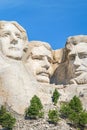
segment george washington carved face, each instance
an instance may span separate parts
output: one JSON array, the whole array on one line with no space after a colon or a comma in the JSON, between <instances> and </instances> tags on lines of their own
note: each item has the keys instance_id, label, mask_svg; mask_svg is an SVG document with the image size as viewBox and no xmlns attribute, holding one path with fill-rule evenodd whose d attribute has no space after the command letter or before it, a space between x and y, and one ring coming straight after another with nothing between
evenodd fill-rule
<instances>
[{"instance_id":1,"label":"george washington carved face","mask_svg":"<svg viewBox=\"0 0 87 130\"><path fill-rule=\"evenodd\" d=\"M9 22L6 22L1 26L0 31L0 47L3 54L7 57L14 58L12 59L18 58L16 59L21 59L21 58L23 54L24 44L25 42L22 35L23 35L21 31L13 24Z\"/></svg>"}]
</instances>

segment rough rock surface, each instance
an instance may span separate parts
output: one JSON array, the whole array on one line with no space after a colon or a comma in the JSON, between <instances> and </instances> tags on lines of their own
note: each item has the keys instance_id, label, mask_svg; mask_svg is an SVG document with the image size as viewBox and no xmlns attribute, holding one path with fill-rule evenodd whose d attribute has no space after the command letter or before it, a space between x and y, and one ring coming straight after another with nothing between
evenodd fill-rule
<instances>
[{"instance_id":1,"label":"rough rock surface","mask_svg":"<svg viewBox=\"0 0 87 130\"><path fill-rule=\"evenodd\" d=\"M70 101L73 97L73 96L77 95L81 100L84 108L85 109L87 110L87 36L85 35L81 35L77 36L69 37L66 42L65 48L60 49L56 50L52 50L51 46L47 43L40 41L33 41L29 42L27 36L25 29L23 29L17 22L11 21L13 22L5 21L0 21L0 106L5 104L7 108L7 110L11 112L15 117L17 120L16 124L13 130L74 130L76 129L72 128L66 120L60 119L60 120L57 125L51 124L48 121L48 113L49 109L53 109L56 108L59 110L61 103ZM25 109L29 106L31 98L35 95L36 95L40 98L43 105L44 111L45 114L44 119L33 120L29 120L25 119L24 115ZM59 100L57 104L57 106L54 106L52 102L52 95L55 88L59 91L60 95ZM3 129L0 125L0 129L2 130ZM8 29L9 31L11 33L8 33Z\"/></svg>"},{"instance_id":2,"label":"rough rock surface","mask_svg":"<svg viewBox=\"0 0 87 130\"><path fill-rule=\"evenodd\" d=\"M59 130L57 129L62 130L74 130L76 129L72 128L67 124L66 123L63 119L63 121L58 121L60 122L56 125L52 124L48 124L50 123L45 119L31 120L25 120L21 119L19 120L18 120L16 125L13 130Z\"/></svg>"}]
</instances>

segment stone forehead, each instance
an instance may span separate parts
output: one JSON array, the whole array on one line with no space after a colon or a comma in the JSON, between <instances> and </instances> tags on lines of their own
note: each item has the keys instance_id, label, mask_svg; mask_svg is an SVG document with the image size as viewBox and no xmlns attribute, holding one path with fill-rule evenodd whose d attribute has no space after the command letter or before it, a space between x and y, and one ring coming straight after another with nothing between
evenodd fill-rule
<instances>
[{"instance_id":1,"label":"stone forehead","mask_svg":"<svg viewBox=\"0 0 87 130\"><path fill-rule=\"evenodd\" d=\"M87 44L83 42L79 42L81 43L75 45L75 47L74 45L69 53L69 55L72 54L77 54L77 53L81 55L82 54L86 54L87 56Z\"/></svg>"},{"instance_id":2,"label":"stone forehead","mask_svg":"<svg viewBox=\"0 0 87 130\"><path fill-rule=\"evenodd\" d=\"M79 35L75 36L71 36L69 37L68 38L65 45L66 55L67 57L68 52L72 50L73 46L74 46L81 43L82 42L83 43L87 43L87 35Z\"/></svg>"},{"instance_id":3,"label":"stone forehead","mask_svg":"<svg viewBox=\"0 0 87 130\"><path fill-rule=\"evenodd\" d=\"M49 43L41 41L30 41L29 44L29 48L31 49L35 47L43 46L49 50L53 50L52 49Z\"/></svg>"},{"instance_id":4,"label":"stone forehead","mask_svg":"<svg viewBox=\"0 0 87 130\"><path fill-rule=\"evenodd\" d=\"M18 23L15 21L0 21L0 29L4 29L2 28L7 24L12 24L13 25L22 33L23 37L24 40L28 40L27 34L25 29Z\"/></svg>"},{"instance_id":5,"label":"stone forehead","mask_svg":"<svg viewBox=\"0 0 87 130\"><path fill-rule=\"evenodd\" d=\"M50 45L48 44L50 43L39 41L32 41L30 42L29 43L27 52L26 56L27 54L29 56L32 51L33 48L38 47L44 46L46 49L52 52L52 49Z\"/></svg>"},{"instance_id":6,"label":"stone forehead","mask_svg":"<svg viewBox=\"0 0 87 130\"><path fill-rule=\"evenodd\" d=\"M52 57L52 54L50 50L49 50L44 46L37 46L39 47L34 47L32 50L32 55L37 55L38 56L42 55L43 56L47 56Z\"/></svg>"}]
</instances>

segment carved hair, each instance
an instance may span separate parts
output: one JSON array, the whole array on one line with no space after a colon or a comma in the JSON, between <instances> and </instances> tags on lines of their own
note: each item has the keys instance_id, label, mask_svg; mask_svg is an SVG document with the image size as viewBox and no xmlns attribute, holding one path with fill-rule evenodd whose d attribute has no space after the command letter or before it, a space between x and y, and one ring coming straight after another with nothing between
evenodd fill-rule
<instances>
[{"instance_id":1,"label":"carved hair","mask_svg":"<svg viewBox=\"0 0 87 130\"><path fill-rule=\"evenodd\" d=\"M80 44L78 43L83 42L87 43L87 35L78 35L76 36L71 36L67 39L65 47L67 50L72 50L72 46L75 45Z\"/></svg>"},{"instance_id":2,"label":"carved hair","mask_svg":"<svg viewBox=\"0 0 87 130\"><path fill-rule=\"evenodd\" d=\"M6 23L7 24L13 24L22 34L23 41L24 39L25 41L28 40L27 34L24 28L15 21L0 21L0 29L3 29Z\"/></svg>"},{"instance_id":3,"label":"carved hair","mask_svg":"<svg viewBox=\"0 0 87 130\"><path fill-rule=\"evenodd\" d=\"M87 43L87 35L78 35L76 36L72 36L68 37L67 42L66 40L65 50L66 54L65 52L66 57L65 55L66 58L65 58L67 61L67 57L68 53L72 50L72 47L82 42L83 42Z\"/></svg>"}]
</instances>

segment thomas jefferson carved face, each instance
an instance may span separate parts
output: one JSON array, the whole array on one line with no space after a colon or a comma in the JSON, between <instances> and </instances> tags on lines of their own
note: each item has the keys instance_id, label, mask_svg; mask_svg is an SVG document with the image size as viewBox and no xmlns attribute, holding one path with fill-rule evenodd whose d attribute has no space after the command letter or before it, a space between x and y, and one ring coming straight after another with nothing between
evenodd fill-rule
<instances>
[{"instance_id":1,"label":"thomas jefferson carved face","mask_svg":"<svg viewBox=\"0 0 87 130\"><path fill-rule=\"evenodd\" d=\"M81 43L72 46L72 49L68 54L69 68L67 69L71 70L72 74L72 78L74 78L78 85L79 84L85 84L83 83L87 82L86 77L87 79L87 43L83 42L79 42Z\"/></svg>"},{"instance_id":2,"label":"thomas jefferson carved face","mask_svg":"<svg viewBox=\"0 0 87 130\"><path fill-rule=\"evenodd\" d=\"M24 41L22 37L22 34L18 28L14 25L10 23L5 23L1 29L0 30L0 47L3 54L7 57L9 57L14 59L18 58L16 59L21 59L22 55L23 55Z\"/></svg>"},{"instance_id":3,"label":"thomas jefferson carved face","mask_svg":"<svg viewBox=\"0 0 87 130\"><path fill-rule=\"evenodd\" d=\"M50 82L51 70L52 55L52 52L46 48L46 47L42 45L43 46L33 47L32 52L28 59L28 62L32 72L36 78L38 80L36 81L48 83Z\"/></svg>"}]
</instances>

